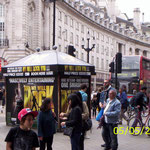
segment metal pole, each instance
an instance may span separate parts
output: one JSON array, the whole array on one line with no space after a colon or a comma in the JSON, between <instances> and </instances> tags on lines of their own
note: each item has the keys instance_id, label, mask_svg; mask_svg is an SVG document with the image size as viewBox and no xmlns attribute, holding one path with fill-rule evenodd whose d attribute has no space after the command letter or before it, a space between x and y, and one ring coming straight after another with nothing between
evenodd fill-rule
<instances>
[{"instance_id":1,"label":"metal pole","mask_svg":"<svg viewBox=\"0 0 150 150\"><path fill-rule=\"evenodd\" d=\"M89 49L87 52L87 63L89 63Z\"/></svg>"},{"instance_id":2,"label":"metal pole","mask_svg":"<svg viewBox=\"0 0 150 150\"><path fill-rule=\"evenodd\" d=\"M55 44L55 23L56 9L56 0L54 0L53 3L53 47Z\"/></svg>"},{"instance_id":3,"label":"metal pole","mask_svg":"<svg viewBox=\"0 0 150 150\"><path fill-rule=\"evenodd\" d=\"M117 86L117 61L115 64L116 68L115 69L115 85L116 91L118 87Z\"/></svg>"},{"instance_id":4,"label":"metal pole","mask_svg":"<svg viewBox=\"0 0 150 150\"><path fill-rule=\"evenodd\" d=\"M87 39L88 43L87 44L87 63L89 63L89 50L90 52L89 45L89 40L91 39Z\"/></svg>"}]
</instances>

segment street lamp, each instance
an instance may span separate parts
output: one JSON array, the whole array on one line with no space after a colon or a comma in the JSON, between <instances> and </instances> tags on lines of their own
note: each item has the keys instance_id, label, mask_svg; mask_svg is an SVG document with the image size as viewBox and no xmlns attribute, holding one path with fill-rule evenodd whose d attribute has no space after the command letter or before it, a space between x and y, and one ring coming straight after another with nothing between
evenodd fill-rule
<instances>
[{"instance_id":1,"label":"street lamp","mask_svg":"<svg viewBox=\"0 0 150 150\"><path fill-rule=\"evenodd\" d=\"M82 38L82 45L81 43L82 49L84 49L87 53L87 63L89 63L89 52L92 51L93 48L95 48L95 43L94 45L95 41L95 37L93 37L93 43L91 48L89 47L90 43L89 45L90 37L89 31L88 30L87 37L87 48L84 47L84 38Z\"/></svg>"}]
</instances>

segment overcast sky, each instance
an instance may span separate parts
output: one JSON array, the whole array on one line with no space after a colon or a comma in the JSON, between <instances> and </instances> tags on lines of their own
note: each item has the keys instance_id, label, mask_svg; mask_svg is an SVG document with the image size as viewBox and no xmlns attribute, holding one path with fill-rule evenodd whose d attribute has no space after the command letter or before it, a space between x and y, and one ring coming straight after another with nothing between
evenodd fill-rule
<instances>
[{"instance_id":1,"label":"overcast sky","mask_svg":"<svg viewBox=\"0 0 150 150\"><path fill-rule=\"evenodd\" d=\"M122 13L126 13L127 14L129 18L133 18L133 12L134 8L140 8L141 12L141 22L142 20L142 13L144 13L144 21L146 22L150 22L150 0L116 0L117 2L117 4Z\"/></svg>"}]
</instances>

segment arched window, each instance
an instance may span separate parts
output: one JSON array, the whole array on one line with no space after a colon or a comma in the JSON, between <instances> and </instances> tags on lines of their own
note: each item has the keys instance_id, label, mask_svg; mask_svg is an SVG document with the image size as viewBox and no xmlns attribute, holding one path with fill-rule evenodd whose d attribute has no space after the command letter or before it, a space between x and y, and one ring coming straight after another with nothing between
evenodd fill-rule
<instances>
[{"instance_id":1,"label":"arched window","mask_svg":"<svg viewBox=\"0 0 150 150\"><path fill-rule=\"evenodd\" d=\"M132 48L130 48L129 51L129 55L132 55Z\"/></svg>"},{"instance_id":2,"label":"arched window","mask_svg":"<svg viewBox=\"0 0 150 150\"><path fill-rule=\"evenodd\" d=\"M145 49L143 52L143 56L147 57L147 51Z\"/></svg>"},{"instance_id":3,"label":"arched window","mask_svg":"<svg viewBox=\"0 0 150 150\"><path fill-rule=\"evenodd\" d=\"M139 55L139 49L135 49L135 55Z\"/></svg>"}]
</instances>

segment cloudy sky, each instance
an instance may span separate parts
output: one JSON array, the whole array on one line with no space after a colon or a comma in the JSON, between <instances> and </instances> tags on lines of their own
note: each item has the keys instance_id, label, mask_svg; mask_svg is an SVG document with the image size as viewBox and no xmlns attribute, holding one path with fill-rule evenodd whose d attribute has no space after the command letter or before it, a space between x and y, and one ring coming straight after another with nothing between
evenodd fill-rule
<instances>
[{"instance_id":1,"label":"cloudy sky","mask_svg":"<svg viewBox=\"0 0 150 150\"><path fill-rule=\"evenodd\" d=\"M116 0L117 2L117 4L119 8L121 11L122 12L127 14L129 18L133 18L133 12L134 8L140 8L141 12L141 22L142 20L142 13L144 13L144 21L147 22L147 21L150 22L150 0Z\"/></svg>"}]
</instances>

